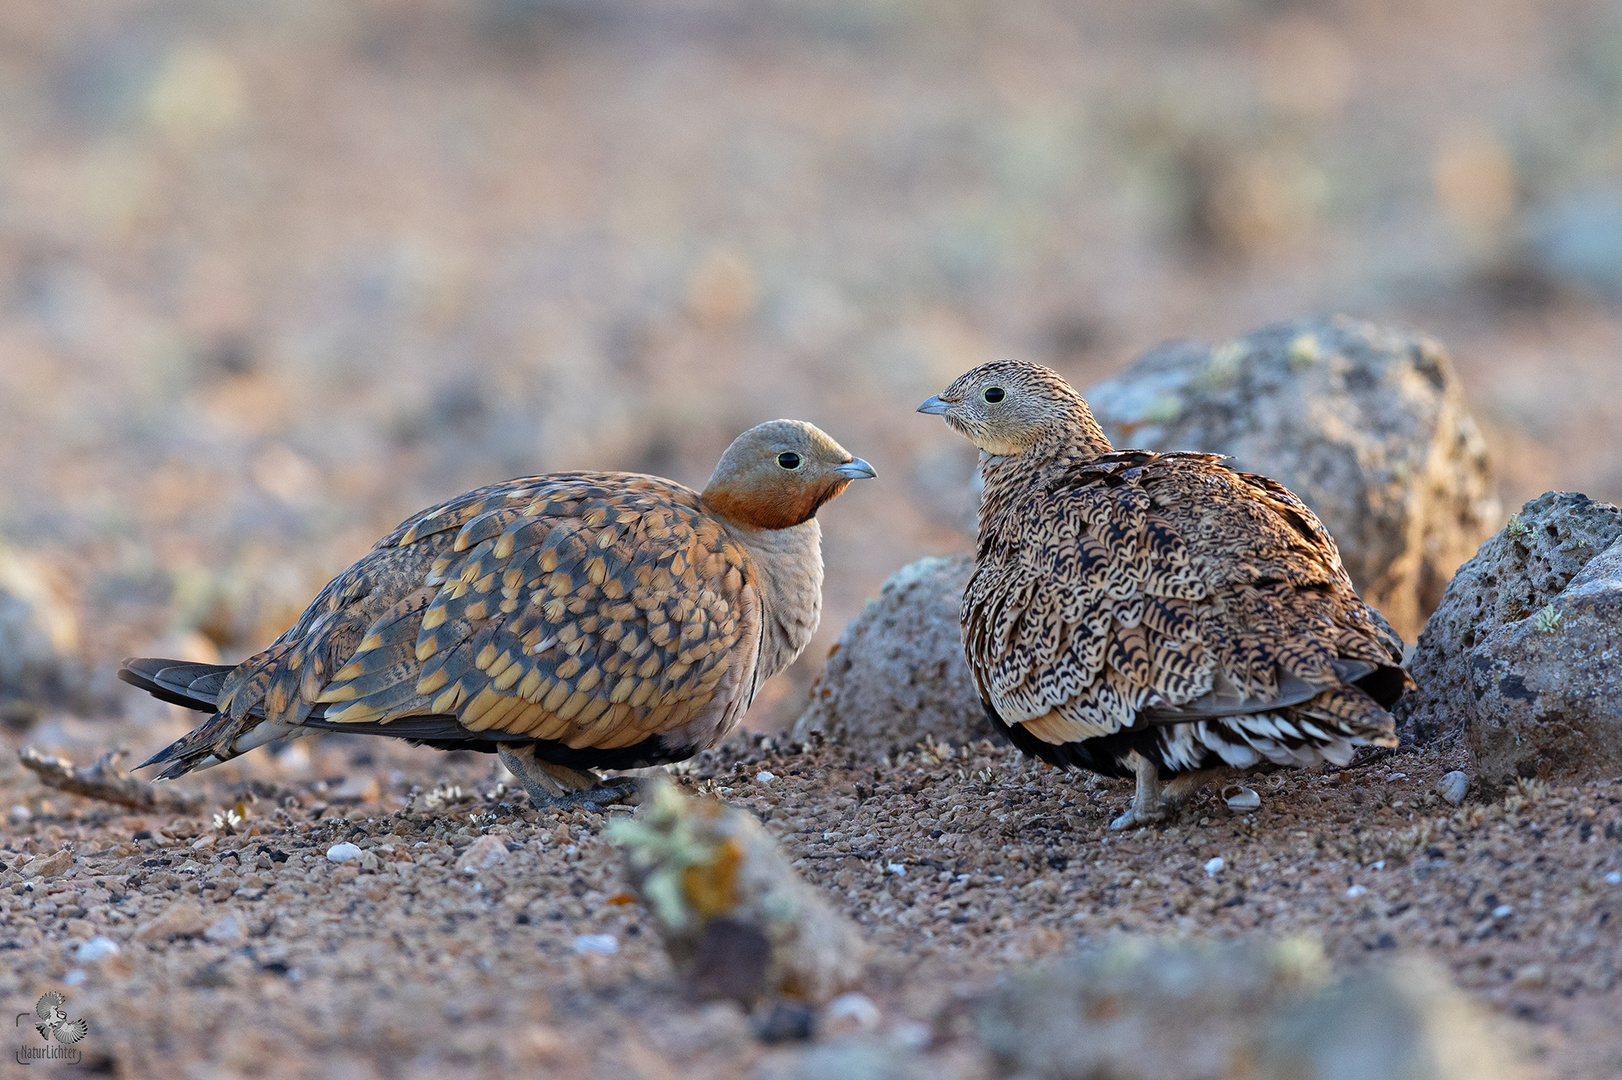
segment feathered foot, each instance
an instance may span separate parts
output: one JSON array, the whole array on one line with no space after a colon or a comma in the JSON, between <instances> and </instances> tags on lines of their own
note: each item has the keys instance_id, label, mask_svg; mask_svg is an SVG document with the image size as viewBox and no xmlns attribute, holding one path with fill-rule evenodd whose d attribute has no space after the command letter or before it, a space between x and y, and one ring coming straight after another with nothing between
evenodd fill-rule
<instances>
[{"instance_id":1,"label":"feathered foot","mask_svg":"<svg viewBox=\"0 0 1622 1080\"><path fill-rule=\"evenodd\" d=\"M498 758L520 782L529 796L531 808L539 812L581 808L597 810L606 804L628 801L641 791L637 779L624 777L603 781L593 773L545 762L536 757L534 745L526 745L515 748L503 746L498 749Z\"/></svg>"},{"instance_id":2,"label":"feathered foot","mask_svg":"<svg viewBox=\"0 0 1622 1080\"><path fill-rule=\"evenodd\" d=\"M1136 825L1143 825L1164 819L1168 814L1169 810L1162 800L1157 764L1134 751L1130 757L1136 776L1136 793L1132 804L1127 811L1112 821L1108 827L1112 830L1120 830Z\"/></svg>"},{"instance_id":3,"label":"feathered foot","mask_svg":"<svg viewBox=\"0 0 1622 1080\"><path fill-rule=\"evenodd\" d=\"M1127 811L1112 821L1108 827L1112 830L1120 830L1136 825L1140 826L1164 820L1174 814L1184 801L1213 777L1224 770L1207 770L1181 774L1163 786L1158 779L1158 765L1134 751L1130 759L1136 774L1137 786L1133 802Z\"/></svg>"}]
</instances>

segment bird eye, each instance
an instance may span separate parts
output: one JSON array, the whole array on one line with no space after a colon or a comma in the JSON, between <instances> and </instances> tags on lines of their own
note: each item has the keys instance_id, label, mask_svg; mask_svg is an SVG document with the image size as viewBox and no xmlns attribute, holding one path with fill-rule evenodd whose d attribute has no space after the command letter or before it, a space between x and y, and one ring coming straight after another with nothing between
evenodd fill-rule
<instances>
[{"instance_id":1,"label":"bird eye","mask_svg":"<svg viewBox=\"0 0 1622 1080\"><path fill-rule=\"evenodd\" d=\"M783 468L787 470L794 470L799 468L801 464L801 458L797 453L791 452L785 452L778 455L777 460L778 464Z\"/></svg>"},{"instance_id":2,"label":"bird eye","mask_svg":"<svg viewBox=\"0 0 1622 1080\"><path fill-rule=\"evenodd\" d=\"M985 389L983 393L984 400L989 403L997 403L1003 400L1005 396L1005 391L1002 387L993 386Z\"/></svg>"}]
</instances>

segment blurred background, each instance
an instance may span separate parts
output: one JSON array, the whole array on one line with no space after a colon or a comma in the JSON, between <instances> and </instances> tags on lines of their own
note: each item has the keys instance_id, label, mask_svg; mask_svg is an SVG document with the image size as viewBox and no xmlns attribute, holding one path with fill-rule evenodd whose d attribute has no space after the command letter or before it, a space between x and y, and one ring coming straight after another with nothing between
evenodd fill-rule
<instances>
[{"instance_id":1,"label":"blurred background","mask_svg":"<svg viewBox=\"0 0 1622 1080\"><path fill-rule=\"evenodd\" d=\"M792 720L837 633L890 572L919 555L963 549L971 447L913 406L971 365L1005 354L1051 363L1084 388L1168 336L1222 340L1272 321L1334 309L1429 332L1447 344L1493 451L1505 512L1549 487L1622 497L1622 4L1609 0L680 0L7 0L0 14L0 535L30 587L56 597L107 702L133 704L105 681L119 656L158 649L237 659L279 634L321 585L407 514L471 487L527 473L572 468L643 469L699 486L733 434L776 415L811 419L880 472L825 509L827 608L818 642L756 705L752 727Z\"/></svg>"}]
</instances>

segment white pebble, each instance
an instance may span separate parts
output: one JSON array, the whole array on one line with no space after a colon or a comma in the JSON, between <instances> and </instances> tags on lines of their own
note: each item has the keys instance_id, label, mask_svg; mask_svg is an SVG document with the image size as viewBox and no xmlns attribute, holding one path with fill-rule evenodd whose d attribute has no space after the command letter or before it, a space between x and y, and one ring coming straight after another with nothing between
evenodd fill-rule
<instances>
[{"instance_id":1,"label":"white pebble","mask_svg":"<svg viewBox=\"0 0 1622 1080\"><path fill-rule=\"evenodd\" d=\"M1392 773L1386 778L1389 781L1407 778L1407 774L1402 772L1398 772Z\"/></svg>"},{"instance_id":2,"label":"white pebble","mask_svg":"<svg viewBox=\"0 0 1622 1080\"><path fill-rule=\"evenodd\" d=\"M1617 885L1622 884L1622 871L1611 871L1606 875L1605 880L1608 884Z\"/></svg>"},{"instance_id":3,"label":"white pebble","mask_svg":"<svg viewBox=\"0 0 1622 1080\"><path fill-rule=\"evenodd\" d=\"M1439 782L1436 790L1438 795L1445 801L1451 805L1459 805L1463 801L1469 786L1468 776L1463 771L1453 771L1444 775Z\"/></svg>"},{"instance_id":4,"label":"white pebble","mask_svg":"<svg viewBox=\"0 0 1622 1080\"><path fill-rule=\"evenodd\" d=\"M1224 869L1225 865L1225 860L1221 857L1213 857L1204 864L1204 870L1207 875L1215 875Z\"/></svg>"},{"instance_id":5,"label":"white pebble","mask_svg":"<svg viewBox=\"0 0 1622 1080\"><path fill-rule=\"evenodd\" d=\"M1368 868L1372 870L1383 870L1387 863L1382 859L1370 864Z\"/></svg>"},{"instance_id":6,"label":"white pebble","mask_svg":"<svg viewBox=\"0 0 1622 1080\"><path fill-rule=\"evenodd\" d=\"M886 868L887 872L898 876L906 876L906 867L902 864L892 862L887 864Z\"/></svg>"},{"instance_id":7,"label":"white pebble","mask_svg":"<svg viewBox=\"0 0 1622 1080\"><path fill-rule=\"evenodd\" d=\"M892 1040L902 1047L913 1050L920 1050L929 1045L933 1038L933 1033L929 1025L916 1021L904 1020L895 1024L891 1033Z\"/></svg>"},{"instance_id":8,"label":"white pebble","mask_svg":"<svg viewBox=\"0 0 1622 1080\"><path fill-rule=\"evenodd\" d=\"M1511 905L1503 904L1495 908L1492 913L1493 919L1505 919L1514 914L1514 909Z\"/></svg>"},{"instance_id":9,"label":"white pebble","mask_svg":"<svg viewBox=\"0 0 1622 1080\"><path fill-rule=\"evenodd\" d=\"M211 943L218 944L228 944L244 938L244 928L235 913L227 915L211 924L204 932L204 938Z\"/></svg>"},{"instance_id":10,"label":"white pebble","mask_svg":"<svg viewBox=\"0 0 1622 1080\"><path fill-rule=\"evenodd\" d=\"M1240 812L1254 810L1260 807L1261 801L1258 793L1247 787L1241 787L1237 792L1226 798L1226 803L1229 809Z\"/></svg>"},{"instance_id":11,"label":"white pebble","mask_svg":"<svg viewBox=\"0 0 1622 1080\"><path fill-rule=\"evenodd\" d=\"M761 771L754 776L756 781L762 783L767 783L776 779L775 774L769 771Z\"/></svg>"},{"instance_id":12,"label":"white pebble","mask_svg":"<svg viewBox=\"0 0 1622 1080\"><path fill-rule=\"evenodd\" d=\"M363 850L353 843L346 842L333 845L326 851L326 858L337 863L359 860L363 855Z\"/></svg>"},{"instance_id":13,"label":"white pebble","mask_svg":"<svg viewBox=\"0 0 1622 1080\"><path fill-rule=\"evenodd\" d=\"M617 937L611 934L583 934L576 937L573 944L574 951L579 954L589 954L612 955L617 954L619 947Z\"/></svg>"},{"instance_id":14,"label":"white pebble","mask_svg":"<svg viewBox=\"0 0 1622 1080\"><path fill-rule=\"evenodd\" d=\"M68 986L78 986L87 980L87 973L82 969L76 968L70 970L64 975L63 980L64 984Z\"/></svg>"},{"instance_id":15,"label":"white pebble","mask_svg":"<svg viewBox=\"0 0 1622 1080\"><path fill-rule=\"evenodd\" d=\"M1365 895L1368 891L1366 887L1360 884L1354 884L1347 889L1346 894L1348 898L1356 898Z\"/></svg>"},{"instance_id":16,"label":"white pebble","mask_svg":"<svg viewBox=\"0 0 1622 1080\"><path fill-rule=\"evenodd\" d=\"M12 820L18 822L28 822L33 816L29 808L24 805L19 804L11 807L9 813Z\"/></svg>"},{"instance_id":17,"label":"white pebble","mask_svg":"<svg viewBox=\"0 0 1622 1080\"><path fill-rule=\"evenodd\" d=\"M79 945L74 954L77 961L83 963L93 962L119 954L120 948L116 942L106 936L97 936Z\"/></svg>"},{"instance_id":18,"label":"white pebble","mask_svg":"<svg viewBox=\"0 0 1622 1080\"><path fill-rule=\"evenodd\" d=\"M872 1030L878 1026L882 1018L881 1012L875 1003L865 995L858 992L849 992L835 997L826 1007L826 1017L830 1024L840 1021L848 1021L857 1028L864 1030Z\"/></svg>"}]
</instances>

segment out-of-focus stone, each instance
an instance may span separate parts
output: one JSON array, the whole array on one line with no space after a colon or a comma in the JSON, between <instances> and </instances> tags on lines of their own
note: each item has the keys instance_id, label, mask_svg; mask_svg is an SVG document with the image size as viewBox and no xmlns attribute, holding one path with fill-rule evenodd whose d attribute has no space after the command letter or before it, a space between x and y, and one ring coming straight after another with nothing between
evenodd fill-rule
<instances>
[{"instance_id":1,"label":"out-of-focus stone","mask_svg":"<svg viewBox=\"0 0 1622 1080\"><path fill-rule=\"evenodd\" d=\"M1108 1076L1117 1080L1178 1080L1189 1077L1259 1080L1401 1080L1418 1075L1443 1080L1509 1080L1526 1076L1515 1057L1467 1000L1431 969L1413 962L1335 982L1318 947L1297 939L1275 943L1161 943L1130 939L1016 976L995 991L980 1014L979 1033L994 1062L993 1073L1064 1080Z\"/></svg>"},{"instance_id":2,"label":"out-of-focus stone","mask_svg":"<svg viewBox=\"0 0 1622 1080\"><path fill-rule=\"evenodd\" d=\"M509 853L507 848L497 836L483 835L474 840L463 853L457 864L458 871L465 874L475 874L493 867L507 860Z\"/></svg>"},{"instance_id":3,"label":"out-of-focus stone","mask_svg":"<svg viewBox=\"0 0 1622 1080\"><path fill-rule=\"evenodd\" d=\"M74 864L74 854L69 848L63 848L47 856L37 856L21 867L22 878L52 878L62 875Z\"/></svg>"},{"instance_id":4,"label":"out-of-focus stone","mask_svg":"<svg viewBox=\"0 0 1622 1080\"><path fill-rule=\"evenodd\" d=\"M1275 478L1304 499L1334 535L1348 571L1363 597L1383 612L1403 638L1413 640L1455 570L1499 519L1483 440L1467 410L1445 349L1436 341L1336 315L1266 327L1238 340L1215 346L1181 340L1156 347L1118 376L1085 392L1089 405L1116 447L1228 453L1235 467Z\"/></svg>"},{"instance_id":5,"label":"out-of-focus stone","mask_svg":"<svg viewBox=\"0 0 1622 1080\"><path fill-rule=\"evenodd\" d=\"M135 941L146 944L160 944L176 938L198 937L205 934L209 925L200 906L192 901L181 901L170 904L156 917L137 928L133 936Z\"/></svg>"},{"instance_id":6,"label":"out-of-focus stone","mask_svg":"<svg viewBox=\"0 0 1622 1080\"><path fill-rule=\"evenodd\" d=\"M1605 598L1591 591L1562 602L1561 596L1597 557L1622 539L1622 509L1575 493L1549 492L1525 504L1457 573L1421 635L1409 666L1420 689L1400 700L1395 710L1402 739L1421 744L1472 726L1484 710L1492 717L1481 734L1486 744L1498 745L1492 731L1502 729L1513 747L1514 734L1526 735L1518 723L1502 728L1512 714L1555 708L1553 697L1540 705L1537 693L1516 682L1492 683L1491 673L1499 659L1506 665L1499 679L1508 679L1511 653L1523 663L1596 644L1579 636L1588 632L1589 612ZM1604 657L1603 647L1592 658L1597 667L1587 667L1588 659L1571 655L1581 669L1566 673L1578 682L1559 695L1567 699L1614 677L1617 661ZM1525 761L1534 762L1546 752L1541 736L1526 751ZM1500 782L1504 762L1495 760L1495 771L1479 773L1488 782ZM1509 635L1488 653L1483 646L1502 632ZM1539 660L1534 678L1546 677L1548 665ZM1563 717L1550 723L1562 729L1569 721ZM1492 700L1477 700L1477 687ZM1596 627L1604 639L1616 634ZM1538 630L1540 617L1549 629Z\"/></svg>"},{"instance_id":7,"label":"out-of-focus stone","mask_svg":"<svg viewBox=\"0 0 1622 1080\"><path fill-rule=\"evenodd\" d=\"M1606 299L1622 298L1622 189L1615 188L1562 199L1530 213L1525 255L1532 269L1550 282Z\"/></svg>"},{"instance_id":8,"label":"out-of-focus stone","mask_svg":"<svg viewBox=\"0 0 1622 1080\"><path fill-rule=\"evenodd\" d=\"M46 704L63 700L80 677L74 657L79 645L79 630L72 604L63 585L40 562L0 545L0 719L27 725L37 718Z\"/></svg>"},{"instance_id":9,"label":"out-of-focus stone","mask_svg":"<svg viewBox=\"0 0 1622 1080\"><path fill-rule=\"evenodd\" d=\"M969 556L920 559L892 575L862 613L845 628L811 694L811 704L792 729L792 737L803 740L815 732L879 755L910 747L926 736L959 744L973 739L993 737L963 652L958 608L973 565Z\"/></svg>"},{"instance_id":10,"label":"out-of-focus stone","mask_svg":"<svg viewBox=\"0 0 1622 1080\"><path fill-rule=\"evenodd\" d=\"M628 880L659 928L666 950L696 998L731 999L747 1005L762 1001L826 1001L854 984L864 967L869 948L855 925L798 876L774 840L750 814L711 800L686 798L667 782L654 782L634 820L614 822L609 836L625 850Z\"/></svg>"}]
</instances>

